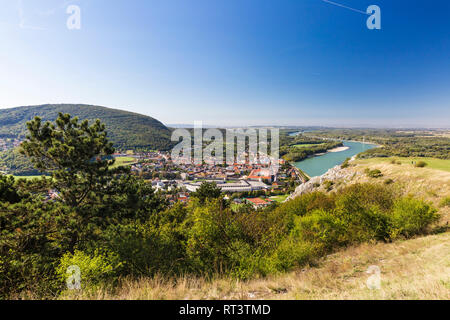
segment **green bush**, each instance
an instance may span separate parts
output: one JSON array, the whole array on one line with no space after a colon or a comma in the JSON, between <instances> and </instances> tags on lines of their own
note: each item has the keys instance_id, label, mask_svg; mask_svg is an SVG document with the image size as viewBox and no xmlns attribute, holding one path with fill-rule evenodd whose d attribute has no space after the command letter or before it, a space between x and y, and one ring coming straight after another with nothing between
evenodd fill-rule
<instances>
[{"instance_id":1,"label":"green bush","mask_svg":"<svg viewBox=\"0 0 450 320\"><path fill-rule=\"evenodd\" d=\"M423 161L418 161L415 165L415 167L419 168L423 168L429 165L425 162Z\"/></svg>"},{"instance_id":2,"label":"green bush","mask_svg":"<svg viewBox=\"0 0 450 320\"><path fill-rule=\"evenodd\" d=\"M326 191L328 191L328 192L332 190L334 185L334 182L332 181L325 181L323 185Z\"/></svg>"},{"instance_id":3,"label":"green bush","mask_svg":"<svg viewBox=\"0 0 450 320\"><path fill-rule=\"evenodd\" d=\"M68 253L63 255L57 268L56 267L56 272L61 281L65 283L72 274L68 268L72 266L78 266L81 272L81 288L90 288L102 283L108 282L112 280L117 276L122 265L117 255L109 253L105 254L101 253L97 250L92 254L87 254L81 251L76 250L74 254Z\"/></svg>"},{"instance_id":4,"label":"green bush","mask_svg":"<svg viewBox=\"0 0 450 320\"><path fill-rule=\"evenodd\" d=\"M282 204L283 205L276 210L279 214L286 214L291 215L302 216L316 209L321 209L330 210L335 207L333 196L329 196L322 192L313 192L311 193L305 194L292 200Z\"/></svg>"},{"instance_id":5,"label":"green bush","mask_svg":"<svg viewBox=\"0 0 450 320\"><path fill-rule=\"evenodd\" d=\"M174 223L164 223L160 225L156 225L152 223L132 223L125 225L112 226L104 233L108 248L118 256L123 263L122 270L122 275L138 277L146 276L150 277L159 273L169 276L181 274L187 270L188 264L186 260L184 243L185 239L180 228L179 224L176 220Z\"/></svg>"},{"instance_id":6,"label":"green bush","mask_svg":"<svg viewBox=\"0 0 450 320\"><path fill-rule=\"evenodd\" d=\"M302 217L296 217L295 221L295 225L291 233L292 236L306 242L311 243L315 250L322 254L328 252L342 244L342 238L344 230L339 220L332 214L324 210L315 210L314 212Z\"/></svg>"},{"instance_id":7,"label":"green bush","mask_svg":"<svg viewBox=\"0 0 450 320\"><path fill-rule=\"evenodd\" d=\"M395 199L397 197L392 188L386 186L375 184L354 184L344 189L337 194L335 202L337 208L339 208L341 212L348 212L349 215L358 214L358 211L363 211L364 209L368 209L374 206L379 207L382 211L387 212L393 207Z\"/></svg>"},{"instance_id":8,"label":"green bush","mask_svg":"<svg viewBox=\"0 0 450 320\"><path fill-rule=\"evenodd\" d=\"M262 274L267 274L281 272L285 272L305 265L311 261L316 257L313 246L308 242L302 241L292 235L282 240L276 250L271 256L264 260L262 266L267 269L261 268L261 271L266 271Z\"/></svg>"},{"instance_id":9,"label":"green bush","mask_svg":"<svg viewBox=\"0 0 450 320\"><path fill-rule=\"evenodd\" d=\"M378 178L383 177L383 176L382 172L378 169L370 170L371 169L366 169L366 173L368 177L373 178Z\"/></svg>"},{"instance_id":10,"label":"green bush","mask_svg":"<svg viewBox=\"0 0 450 320\"><path fill-rule=\"evenodd\" d=\"M390 217L391 227L390 233L392 238L395 238L399 236L411 237L420 234L425 233L428 227L439 219L439 215L437 214L437 210L433 208L430 204L424 202L410 197L406 198L403 198L395 202L392 214Z\"/></svg>"},{"instance_id":11,"label":"green bush","mask_svg":"<svg viewBox=\"0 0 450 320\"><path fill-rule=\"evenodd\" d=\"M350 165L350 160L352 159L348 158L347 158L341 166L341 169L344 169L349 167Z\"/></svg>"},{"instance_id":12,"label":"green bush","mask_svg":"<svg viewBox=\"0 0 450 320\"><path fill-rule=\"evenodd\" d=\"M449 207L450 205L450 197L445 197L445 198L441 200L440 205L440 207Z\"/></svg>"}]
</instances>

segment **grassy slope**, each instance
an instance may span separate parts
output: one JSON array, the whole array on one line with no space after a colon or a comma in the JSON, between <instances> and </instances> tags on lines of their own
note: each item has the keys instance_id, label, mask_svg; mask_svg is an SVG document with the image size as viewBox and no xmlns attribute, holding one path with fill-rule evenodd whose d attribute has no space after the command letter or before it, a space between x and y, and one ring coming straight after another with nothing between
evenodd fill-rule
<instances>
[{"instance_id":1,"label":"grassy slope","mask_svg":"<svg viewBox=\"0 0 450 320\"><path fill-rule=\"evenodd\" d=\"M426 168L440 170L450 172L450 160L437 159L431 158L420 158L414 157L406 158L394 157L389 158L379 158L360 160L356 163L369 165L384 164L389 164L393 160L400 162L405 165L409 168L413 167L412 162L424 161L428 164Z\"/></svg>"},{"instance_id":2,"label":"grassy slope","mask_svg":"<svg viewBox=\"0 0 450 320\"><path fill-rule=\"evenodd\" d=\"M348 170L357 173L350 183L361 182L376 182L383 183L387 179L392 179L395 186L405 194L412 194L427 201L432 202L434 206L438 208L443 218L441 223L445 224L450 222L450 207L438 207L443 198L450 197L450 160L443 160L427 158L420 158L430 165L425 168L417 168L410 162L417 161L417 158L376 158L367 160L357 160ZM363 171L367 168L372 169L379 169L385 177L378 179L369 178ZM391 163L392 159L402 162L402 165L394 164Z\"/></svg>"},{"instance_id":3,"label":"grassy slope","mask_svg":"<svg viewBox=\"0 0 450 320\"><path fill-rule=\"evenodd\" d=\"M230 279L219 279L208 282L203 279L184 278L178 279L176 284L158 278L135 281L124 281L120 289L113 294L100 290L93 292L84 292L79 295L70 294L62 297L69 299L118 299L122 300L197 299L254 299L263 300L284 299L288 300L299 299L303 300L314 299L441 299L446 300L450 299L450 233L446 233L390 244L368 244L351 248L329 256L314 267L310 267L287 274L244 282L234 281ZM381 270L381 290L371 290L367 288L366 283L369 276L366 272L371 265L377 265Z\"/></svg>"},{"instance_id":4,"label":"grassy slope","mask_svg":"<svg viewBox=\"0 0 450 320\"><path fill-rule=\"evenodd\" d=\"M64 298L97 299L143 299L147 300L160 299L439 299L446 300L450 299L450 233L448 227L450 207L440 207L439 212L443 218L440 224L447 232L388 244L384 243L366 244L341 251L327 257L314 266L286 274L244 282L227 279L219 279L208 282L204 279L181 278L174 282L158 279L143 279L139 281L124 281L119 290L113 294L100 290L91 293L85 292L78 296L68 296ZM415 168L409 159L404 159L405 165L390 164L391 159L356 160L347 170L355 175L348 181L341 181L340 185L369 181L383 183L386 178L394 179L394 185L407 194L413 194L434 203L437 208L442 198L450 195L450 172L446 170L438 170L431 167L450 167L450 161L433 163L429 160L430 168ZM370 265L377 265L381 270L381 290L369 290L365 284L369 276L366 272ZM379 179L368 178L364 172L365 168L380 169L386 177Z\"/></svg>"}]
</instances>

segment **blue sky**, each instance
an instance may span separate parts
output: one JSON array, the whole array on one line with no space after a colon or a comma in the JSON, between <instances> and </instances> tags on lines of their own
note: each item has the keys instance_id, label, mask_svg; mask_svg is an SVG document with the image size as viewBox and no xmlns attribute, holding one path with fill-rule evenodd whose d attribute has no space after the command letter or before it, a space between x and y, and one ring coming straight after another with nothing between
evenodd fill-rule
<instances>
[{"instance_id":1,"label":"blue sky","mask_svg":"<svg viewBox=\"0 0 450 320\"><path fill-rule=\"evenodd\" d=\"M366 24L367 16L320 0L164 0L81 0L75 1L53 0L0 0L0 108L49 103L86 103L118 108L153 116L167 124L202 122L213 125L324 125L339 126L450 127L450 1L360 0L333 0L338 3L363 11L374 3L382 9L382 30L368 30ZM68 30L66 9L71 3L81 7L81 30Z\"/></svg>"}]
</instances>

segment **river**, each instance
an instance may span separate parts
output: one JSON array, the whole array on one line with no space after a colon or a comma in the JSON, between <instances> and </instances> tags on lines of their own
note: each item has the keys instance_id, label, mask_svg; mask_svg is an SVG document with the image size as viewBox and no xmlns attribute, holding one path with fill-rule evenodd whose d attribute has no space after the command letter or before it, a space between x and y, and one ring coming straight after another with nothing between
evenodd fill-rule
<instances>
[{"instance_id":1,"label":"river","mask_svg":"<svg viewBox=\"0 0 450 320\"><path fill-rule=\"evenodd\" d=\"M330 152L323 155L317 156L312 157L307 159L300 162L295 163L295 166L303 171L311 177L320 176L326 173L330 169L334 167L343 163L347 158L351 158L356 155L370 149L376 148L376 145L358 142L345 141L344 145L350 149L340 152Z\"/></svg>"}]
</instances>

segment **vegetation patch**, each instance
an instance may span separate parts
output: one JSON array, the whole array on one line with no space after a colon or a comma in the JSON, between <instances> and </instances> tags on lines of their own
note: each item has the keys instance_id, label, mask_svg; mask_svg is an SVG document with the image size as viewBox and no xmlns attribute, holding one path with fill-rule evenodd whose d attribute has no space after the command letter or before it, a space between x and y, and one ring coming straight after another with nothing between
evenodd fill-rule
<instances>
[{"instance_id":1,"label":"vegetation patch","mask_svg":"<svg viewBox=\"0 0 450 320\"><path fill-rule=\"evenodd\" d=\"M281 204L274 203L257 209L247 205L234 209L215 184L205 183L192 195L192 200L187 204L177 203L171 206L142 179L131 175L128 167L112 167L113 144L107 139L106 128L99 120L92 124L76 119L67 114L60 114L55 123L43 122L39 117L28 123L29 137L22 145L22 151L38 170L51 173L51 177L28 181L0 175L0 298L50 298L65 297L70 266L77 266L81 272L81 285L85 293L102 286L114 292L120 279L135 280L160 276L166 279L186 276L210 279L217 276L233 279L248 280L280 274L316 263L325 256L347 247L365 243L390 242L428 233L440 217L430 203L409 196L403 197L391 187L383 184L357 184L339 189L332 193L313 192Z\"/></svg>"}]
</instances>

